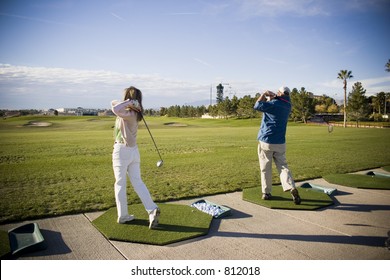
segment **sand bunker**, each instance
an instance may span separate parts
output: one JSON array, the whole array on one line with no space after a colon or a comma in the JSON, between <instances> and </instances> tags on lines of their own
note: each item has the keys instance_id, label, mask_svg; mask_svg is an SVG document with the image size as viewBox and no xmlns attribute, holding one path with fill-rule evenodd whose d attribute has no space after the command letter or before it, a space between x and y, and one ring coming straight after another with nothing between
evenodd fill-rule
<instances>
[{"instance_id":1,"label":"sand bunker","mask_svg":"<svg viewBox=\"0 0 390 280\"><path fill-rule=\"evenodd\" d=\"M25 125L25 126L34 127L45 127L50 126L53 124L49 122L32 121L31 121L30 122Z\"/></svg>"},{"instance_id":2,"label":"sand bunker","mask_svg":"<svg viewBox=\"0 0 390 280\"><path fill-rule=\"evenodd\" d=\"M167 126L182 127L187 127L188 125L186 124L174 122L167 122L169 123L165 123L163 124Z\"/></svg>"}]
</instances>

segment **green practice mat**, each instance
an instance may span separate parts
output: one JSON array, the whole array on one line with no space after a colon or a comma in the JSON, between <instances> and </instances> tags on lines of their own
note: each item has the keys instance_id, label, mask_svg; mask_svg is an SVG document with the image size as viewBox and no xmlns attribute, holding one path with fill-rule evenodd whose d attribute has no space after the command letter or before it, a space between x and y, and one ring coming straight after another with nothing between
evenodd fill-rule
<instances>
[{"instance_id":1,"label":"green practice mat","mask_svg":"<svg viewBox=\"0 0 390 280\"><path fill-rule=\"evenodd\" d=\"M158 204L161 211L158 229L149 230L149 222L148 215L141 203L134 205L129 205L129 214L135 215L135 219L125 224L117 224L117 211L115 207L110 209L92 222L99 231L107 238L113 240L158 245L165 245L205 235L207 235L212 220L212 216L202 212L192 207L184 205L168 204Z\"/></svg>"},{"instance_id":2,"label":"green practice mat","mask_svg":"<svg viewBox=\"0 0 390 280\"><path fill-rule=\"evenodd\" d=\"M271 200L262 200L262 192L261 187L243 189L243 200L257 204L268 208L275 209L307 210L315 210L324 207L332 205L333 201L327 194L319 192L314 191L309 189L297 188L299 192L301 199L301 205L295 205L292 199L290 192L284 192L281 186L273 186L272 191L272 196Z\"/></svg>"},{"instance_id":3,"label":"green practice mat","mask_svg":"<svg viewBox=\"0 0 390 280\"><path fill-rule=\"evenodd\" d=\"M334 174L330 175L324 176L324 179L329 183L341 185L349 187L369 189L385 189L390 190L390 178L388 178L358 174Z\"/></svg>"}]
</instances>

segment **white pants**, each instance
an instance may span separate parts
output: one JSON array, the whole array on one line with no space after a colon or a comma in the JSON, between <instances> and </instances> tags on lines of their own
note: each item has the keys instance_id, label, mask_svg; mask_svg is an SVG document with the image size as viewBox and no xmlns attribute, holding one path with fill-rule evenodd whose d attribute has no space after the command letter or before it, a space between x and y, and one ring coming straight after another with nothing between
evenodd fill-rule
<instances>
[{"instance_id":1,"label":"white pants","mask_svg":"<svg viewBox=\"0 0 390 280\"><path fill-rule=\"evenodd\" d=\"M284 191L288 191L295 187L295 183L291 173L288 167L285 155L286 149L286 144L271 144L265 143L260 141L258 145L258 154L260 166L262 193L271 193L272 189L272 160L274 160L279 173L281 183Z\"/></svg>"},{"instance_id":2,"label":"white pants","mask_svg":"<svg viewBox=\"0 0 390 280\"><path fill-rule=\"evenodd\" d=\"M128 147L124 144L119 144L115 144L112 156L114 174L116 182L114 186L118 217L123 217L129 214L128 209L126 185L127 185L127 174L135 191L141 200L145 208L148 213L152 212L158 206L153 201L147 188L141 178L140 169L140 154L137 146L133 147Z\"/></svg>"}]
</instances>

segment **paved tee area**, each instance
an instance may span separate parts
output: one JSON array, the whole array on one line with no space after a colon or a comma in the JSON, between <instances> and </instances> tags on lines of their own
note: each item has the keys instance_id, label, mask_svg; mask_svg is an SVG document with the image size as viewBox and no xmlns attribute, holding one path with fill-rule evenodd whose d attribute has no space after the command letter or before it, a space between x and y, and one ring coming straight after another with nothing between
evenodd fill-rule
<instances>
[{"instance_id":1,"label":"paved tee area","mask_svg":"<svg viewBox=\"0 0 390 280\"><path fill-rule=\"evenodd\" d=\"M323 178L309 181L310 182L332 188L337 188L338 192L333 197L335 204L329 207L314 211L290 210L274 210L250 203L242 200L242 192L222 194L206 197L210 201L232 208L232 216L221 219L214 219L208 235L178 243L165 246L159 246L113 241L108 240L90 223L104 212L89 213L28 221L0 226L1 230L7 230L29 222L37 222L48 246L46 250L23 255L18 258L24 260L131 260L209 260L352 260L390 260L390 250L384 245L390 230L390 190L373 190L352 188L329 184ZM173 202L188 205L200 198ZM381 168L375 171L385 172ZM297 186L305 183L300 181Z\"/></svg>"}]
</instances>

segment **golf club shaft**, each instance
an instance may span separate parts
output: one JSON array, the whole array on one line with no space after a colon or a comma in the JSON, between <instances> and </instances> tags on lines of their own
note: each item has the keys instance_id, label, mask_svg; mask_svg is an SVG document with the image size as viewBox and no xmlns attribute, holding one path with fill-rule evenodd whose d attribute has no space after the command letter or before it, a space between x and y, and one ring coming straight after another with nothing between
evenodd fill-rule
<instances>
[{"instance_id":1,"label":"golf club shaft","mask_svg":"<svg viewBox=\"0 0 390 280\"><path fill-rule=\"evenodd\" d=\"M143 116L143 114L141 114L143 121L150 135L155 147L157 151L161 161L163 161L163 160L157 146L153 137L147 124Z\"/></svg>"}]
</instances>

